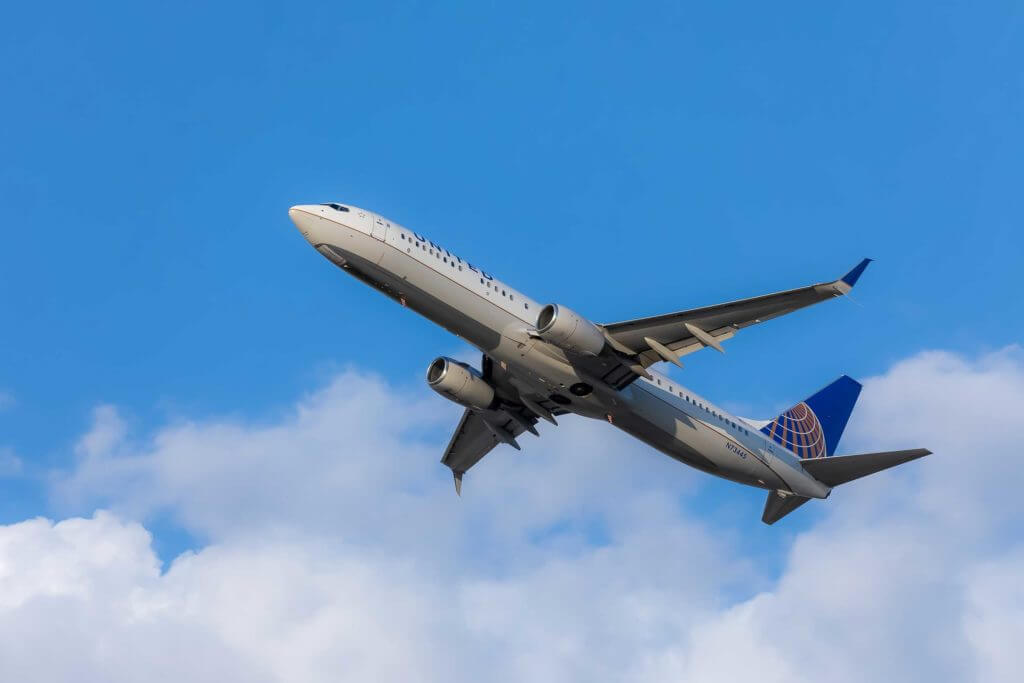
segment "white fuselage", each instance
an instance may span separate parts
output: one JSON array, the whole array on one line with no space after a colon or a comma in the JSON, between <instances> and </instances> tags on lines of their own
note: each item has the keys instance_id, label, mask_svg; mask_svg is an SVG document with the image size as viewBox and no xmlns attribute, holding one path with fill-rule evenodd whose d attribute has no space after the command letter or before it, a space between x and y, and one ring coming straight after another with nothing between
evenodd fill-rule
<instances>
[{"instance_id":1,"label":"white fuselage","mask_svg":"<svg viewBox=\"0 0 1024 683\"><path fill-rule=\"evenodd\" d=\"M335 265L459 336L502 365L521 391L557 397L566 411L607 421L669 456L710 473L744 484L816 498L827 497L830 489L805 473L796 455L771 440L746 421L732 415L663 375L651 372L652 380L641 378L620 390L612 390L581 376L561 350L531 334L542 305L428 239L374 213L353 206L307 205L293 207L289 213L305 238ZM588 380L596 389L584 398L572 394L567 388Z\"/></svg>"}]
</instances>

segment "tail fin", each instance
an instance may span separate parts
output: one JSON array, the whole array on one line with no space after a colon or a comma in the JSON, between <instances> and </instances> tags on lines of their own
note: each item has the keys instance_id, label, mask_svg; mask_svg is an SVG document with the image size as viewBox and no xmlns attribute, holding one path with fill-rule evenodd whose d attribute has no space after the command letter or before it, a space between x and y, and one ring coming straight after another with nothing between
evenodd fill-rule
<instances>
[{"instance_id":1,"label":"tail fin","mask_svg":"<svg viewBox=\"0 0 1024 683\"><path fill-rule=\"evenodd\" d=\"M833 455L861 390L861 385L848 376L844 375L802 402L794 406L774 419L760 430L771 438L802 458L819 458Z\"/></svg>"}]
</instances>

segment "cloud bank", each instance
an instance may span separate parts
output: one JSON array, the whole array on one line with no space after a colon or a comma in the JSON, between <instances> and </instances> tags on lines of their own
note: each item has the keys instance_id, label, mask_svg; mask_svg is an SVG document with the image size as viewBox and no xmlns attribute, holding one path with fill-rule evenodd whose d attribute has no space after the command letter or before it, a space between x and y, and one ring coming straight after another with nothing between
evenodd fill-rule
<instances>
[{"instance_id":1,"label":"cloud bank","mask_svg":"<svg viewBox=\"0 0 1024 683\"><path fill-rule=\"evenodd\" d=\"M457 413L437 401L361 373L346 371L277 420L257 424L221 419L174 422L149 435L133 436L114 407L100 407L76 448L76 466L52 480L54 501L90 516L53 522L39 518L0 528L0 676L4 680L401 680L718 681L750 676L760 681L1018 680L1024 668L1024 534L1016 515L1023 476L1010 432L1024 408L1024 353L1010 349L972 359L939 351L920 354L867 381L843 451L929 446L936 456L838 489L826 503L811 503L812 526L763 527L755 517L733 530L699 515L687 502L703 493L705 477L635 443L602 423L567 419L516 453L498 449L469 474L461 501L437 459ZM166 514L208 543L162 570L144 521ZM765 545L787 546L781 567L765 558Z\"/></svg>"}]
</instances>

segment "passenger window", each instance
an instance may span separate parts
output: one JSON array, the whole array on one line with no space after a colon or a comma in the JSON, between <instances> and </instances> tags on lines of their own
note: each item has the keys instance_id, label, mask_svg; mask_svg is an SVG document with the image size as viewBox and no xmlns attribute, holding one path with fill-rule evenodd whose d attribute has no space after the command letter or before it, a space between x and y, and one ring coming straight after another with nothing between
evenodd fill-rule
<instances>
[{"instance_id":1,"label":"passenger window","mask_svg":"<svg viewBox=\"0 0 1024 683\"><path fill-rule=\"evenodd\" d=\"M528 303L524 303L524 309L528 309L529 308Z\"/></svg>"}]
</instances>

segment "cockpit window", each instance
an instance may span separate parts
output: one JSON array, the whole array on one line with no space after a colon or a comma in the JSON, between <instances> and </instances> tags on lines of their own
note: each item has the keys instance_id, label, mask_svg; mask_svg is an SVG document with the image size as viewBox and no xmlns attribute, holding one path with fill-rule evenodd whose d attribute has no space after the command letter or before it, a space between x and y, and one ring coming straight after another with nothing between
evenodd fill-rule
<instances>
[{"instance_id":1,"label":"cockpit window","mask_svg":"<svg viewBox=\"0 0 1024 683\"><path fill-rule=\"evenodd\" d=\"M349 208L339 204L335 203L326 203L322 206L327 206L341 212L349 212Z\"/></svg>"}]
</instances>

